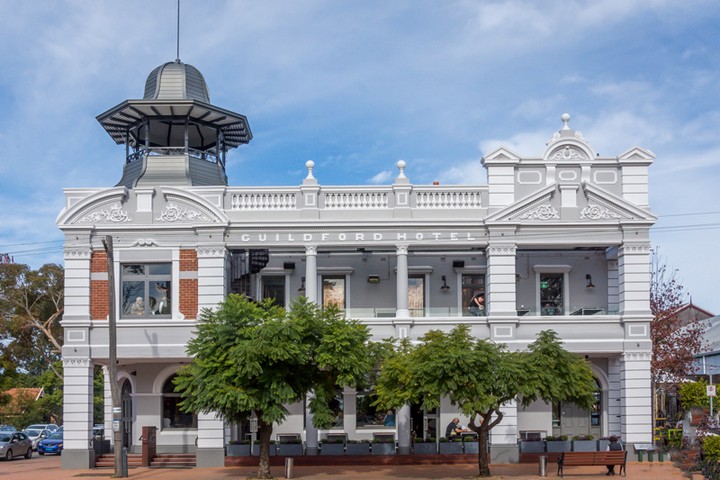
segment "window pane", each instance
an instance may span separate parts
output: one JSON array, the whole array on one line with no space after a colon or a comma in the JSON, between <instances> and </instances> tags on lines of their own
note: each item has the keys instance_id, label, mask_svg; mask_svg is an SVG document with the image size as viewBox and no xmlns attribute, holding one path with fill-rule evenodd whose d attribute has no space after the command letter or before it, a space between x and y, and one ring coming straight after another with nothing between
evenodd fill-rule
<instances>
[{"instance_id":1,"label":"window pane","mask_svg":"<svg viewBox=\"0 0 720 480\"><path fill-rule=\"evenodd\" d=\"M346 309L345 300L345 277L323 277L322 303L324 308L333 305L341 309Z\"/></svg>"},{"instance_id":2,"label":"window pane","mask_svg":"<svg viewBox=\"0 0 720 480\"><path fill-rule=\"evenodd\" d=\"M333 424L331 428L343 428L344 406L344 397L342 391L338 390L330 401L328 405L334 416L334 420Z\"/></svg>"},{"instance_id":3,"label":"window pane","mask_svg":"<svg viewBox=\"0 0 720 480\"><path fill-rule=\"evenodd\" d=\"M368 427L372 426L379 427L383 425L384 412L379 411L377 406L372 404L378 399L374 391L365 391L363 392L358 392L356 399L356 427Z\"/></svg>"},{"instance_id":4,"label":"window pane","mask_svg":"<svg viewBox=\"0 0 720 480\"><path fill-rule=\"evenodd\" d=\"M424 298L424 276L412 276L408 278L408 306L411 316L416 317L424 316L424 309L425 305Z\"/></svg>"},{"instance_id":5,"label":"window pane","mask_svg":"<svg viewBox=\"0 0 720 480\"><path fill-rule=\"evenodd\" d=\"M262 276L262 299L273 299L277 305L285 307L285 276Z\"/></svg>"},{"instance_id":6,"label":"window pane","mask_svg":"<svg viewBox=\"0 0 720 480\"><path fill-rule=\"evenodd\" d=\"M163 281L161 282L155 282L151 283L151 289L149 302L151 311L154 314L171 314L171 308L170 302L171 296L171 282L167 281Z\"/></svg>"},{"instance_id":7,"label":"window pane","mask_svg":"<svg viewBox=\"0 0 720 480\"><path fill-rule=\"evenodd\" d=\"M145 315L145 282L139 281L122 281L122 311L124 316L141 316Z\"/></svg>"},{"instance_id":8,"label":"window pane","mask_svg":"<svg viewBox=\"0 0 720 480\"><path fill-rule=\"evenodd\" d=\"M466 274L462 276L462 311L467 312L472 315L485 315L485 300L484 296L485 278L485 274Z\"/></svg>"},{"instance_id":9,"label":"window pane","mask_svg":"<svg viewBox=\"0 0 720 480\"><path fill-rule=\"evenodd\" d=\"M150 275L171 275L171 264L167 263L161 264L148 264L148 270Z\"/></svg>"},{"instance_id":10,"label":"window pane","mask_svg":"<svg viewBox=\"0 0 720 480\"><path fill-rule=\"evenodd\" d=\"M540 275L540 293L541 315L562 315L563 301L562 295L563 289L563 279L564 275L561 273L546 273Z\"/></svg>"},{"instance_id":11,"label":"window pane","mask_svg":"<svg viewBox=\"0 0 720 480\"><path fill-rule=\"evenodd\" d=\"M131 265L124 265L122 268L122 274L125 275L144 275L145 272L144 265L141 265L133 264Z\"/></svg>"}]
</instances>

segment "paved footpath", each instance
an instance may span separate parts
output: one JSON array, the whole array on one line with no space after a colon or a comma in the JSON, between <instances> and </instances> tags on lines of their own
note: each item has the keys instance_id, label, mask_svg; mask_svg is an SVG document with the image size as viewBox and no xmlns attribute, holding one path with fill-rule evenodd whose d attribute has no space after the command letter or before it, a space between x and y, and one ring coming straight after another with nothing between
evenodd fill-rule
<instances>
[{"instance_id":1,"label":"paved footpath","mask_svg":"<svg viewBox=\"0 0 720 480\"><path fill-rule=\"evenodd\" d=\"M415 480L451 480L476 478L477 467L473 465L425 465L421 466L330 466L294 467L293 478L308 480L359 480L363 479L394 480L410 479ZM0 461L0 480L22 480L37 479L58 480L112 478L114 471L107 469L83 470L60 470L60 457L34 457L30 460L18 459L11 462ZM256 467L225 467L225 468L181 469L156 469L140 468L130 469L128 478L140 480L220 480L243 479L254 476L257 471ZM627 480L673 480L688 479L687 475L670 462L640 463L628 463ZM491 465L494 480L504 479L533 480L540 479L537 465L525 464L521 465ZM604 467L566 467L565 480L587 480L606 476ZM278 479L284 478L284 467L273 467L272 472ZM548 464L548 478L557 478L557 468Z\"/></svg>"}]
</instances>

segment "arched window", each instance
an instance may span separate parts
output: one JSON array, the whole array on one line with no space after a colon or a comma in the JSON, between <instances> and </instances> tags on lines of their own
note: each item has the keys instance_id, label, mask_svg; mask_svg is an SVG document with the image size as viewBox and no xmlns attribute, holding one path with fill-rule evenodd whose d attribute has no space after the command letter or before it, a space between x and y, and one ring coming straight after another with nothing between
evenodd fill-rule
<instances>
[{"instance_id":1,"label":"arched window","mask_svg":"<svg viewBox=\"0 0 720 480\"><path fill-rule=\"evenodd\" d=\"M197 428L197 416L193 414L182 411L180 407L181 398L179 393L175 392L174 380L177 375L172 375L164 382L162 390L162 421L161 428L165 429L168 428Z\"/></svg>"},{"instance_id":2,"label":"arched window","mask_svg":"<svg viewBox=\"0 0 720 480\"><path fill-rule=\"evenodd\" d=\"M590 413L591 426L596 427L601 426L602 403L602 389L600 383L595 378L596 388L593 394L595 398L595 402L591 408Z\"/></svg>"}]
</instances>

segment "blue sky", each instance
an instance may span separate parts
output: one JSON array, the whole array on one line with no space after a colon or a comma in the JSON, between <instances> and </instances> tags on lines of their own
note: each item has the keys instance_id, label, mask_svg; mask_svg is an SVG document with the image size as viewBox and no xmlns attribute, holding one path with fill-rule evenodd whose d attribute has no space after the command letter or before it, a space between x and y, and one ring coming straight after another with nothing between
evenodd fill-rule
<instances>
[{"instance_id":1,"label":"blue sky","mask_svg":"<svg viewBox=\"0 0 720 480\"><path fill-rule=\"evenodd\" d=\"M651 207L659 218L651 239L668 265L674 269L697 305L720 315L718 288L720 217L720 4L716 0L474 1L376 0L182 1L180 58L205 74L213 104L248 115L254 141L229 155L228 172L231 185L299 185L305 173L304 162L315 160L315 175L324 185L391 184L399 158L408 162L406 173L413 183L487 183L480 157L502 145L526 156L540 156L553 133L561 127L560 114L570 112L572 124L601 155L616 156L637 145L657 154L650 175ZM126 99L142 98L146 75L155 67L176 57L176 0L72 1L2 0L0 12L0 250L35 268L47 262L62 262L62 237L54 222L64 203L63 187L112 187L120 178L125 147L115 145L94 117Z\"/></svg>"}]
</instances>

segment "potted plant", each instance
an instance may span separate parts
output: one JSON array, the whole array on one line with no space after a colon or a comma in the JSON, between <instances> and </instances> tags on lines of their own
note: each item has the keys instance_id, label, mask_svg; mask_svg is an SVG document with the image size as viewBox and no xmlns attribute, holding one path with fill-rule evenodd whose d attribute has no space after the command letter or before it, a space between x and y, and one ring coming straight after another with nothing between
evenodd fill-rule
<instances>
[{"instance_id":1,"label":"potted plant","mask_svg":"<svg viewBox=\"0 0 720 480\"><path fill-rule=\"evenodd\" d=\"M229 442L227 446L226 455L229 456L246 456L250 455L250 440L240 441L235 440Z\"/></svg>"},{"instance_id":2,"label":"potted plant","mask_svg":"<svg viewBox=\"0 0 720 480\"><path fill-rule=\"evenodd\" d=\"M463 445L461 436L457 436L450 439L444 437L440 438L439 449L440 454L463 454Z\"/></svg>"},{"instance_id":3,"label":"potted plant","mask_svg":"<svg viewBox=\"0 0 720 480\"><path fill-rule=\"evenodd\" d=\"M568 439L568 435L560 435L556 436L546 436L546 452L551 453L555 453L567 451L571 451L571 443Z\"/></svg>"},{"instance_id":4,"label":"potted plant","mask_svg":"<svg viewBox=\"0 0 720 480\"><path fill-rule=\"evenodd\" d=\"M435 438L429 437L425 439L418 437L414 438L414 447L413 449L415 454L418 455L437 454L437 442Z\"/></svg>"},{"instance_id":5,"label":"potted plant","mask_svg":"<svg viewBox=\"0 0 720 480\"><path fill-rule=\"evenodd\" d=\"M597 441L594 439L593 435L574 435L572 442L572 451L579 452L589 452L596 451L598 447Z\"/></svg>"},{"instance_id":6,"label":"potted plant","mask_svg":"<svg viewBox=\"0 0 720 480\"><path fill-rule=\"evenodd\" d=\"M341 437L328 437L323 440L320 445L320 455L345 455L345 444L346 440Z\"/></svg>"},{"instance_id":7,"label":"potted plant","mask_svg":"<svg viewBox=\"0 0 720 480\"><path fill-rule=\"evenodd\" d=\"M346 446L346 451L347 455L370 455L370 444L369 440L363 440L359 441L355 440L348 440Z\"/></svg>"},{"instance_id":8,"label":"potted plant","mask_svg":"<svg viewBox=\"0 0 720 480\"><path fill-rule=\"evenodd\" d=\"M394 438L382 437L378 437L373 439L372 446L372 455L395 455L396 452L395 447L395 442Z\"/></svg>"},{"instance_id":9,"label":"potted plant","mask_svg":"<svg viewBox=\"0 0 720 480\"><path fill-rule=\"evenodd\" d=\"M284 456L300 456L304 453L303 449L302 440L299 438L283 438L277 445L277 454Z\"/></svg>"}]
</instances>

